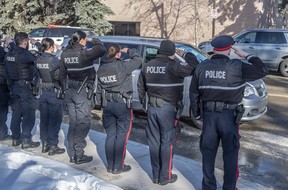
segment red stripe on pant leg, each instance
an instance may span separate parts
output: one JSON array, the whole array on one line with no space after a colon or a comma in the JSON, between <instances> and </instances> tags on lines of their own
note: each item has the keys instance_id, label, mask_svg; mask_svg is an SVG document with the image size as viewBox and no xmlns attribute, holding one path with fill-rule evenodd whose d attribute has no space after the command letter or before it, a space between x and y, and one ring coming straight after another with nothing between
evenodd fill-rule
<instances>
[{"instance_id":1,"label":"red stripe on pant leg","mask_svg":"<svg viewBox=\"0 0 288 190\"><path fill-rule=\"evenodd\" d=\"M173 160L172 156L173 148L173 144L171 144L170 147L170 152L169 161L168 176L168 180L170 180L172 176L171 177L172 171L172 158Z\"/></svg>"},{"instance_id":2,"label":"red stripe on pant leg","mask_svg":"<svg viewBox=\"0 0 288 190\"><path fill-rule=\"evenodd\" d=\"M130 120L128 133L127 133L124 145L122 156L122 168L124 168L124 161L126 154L126 147L128 140L129 139L132 127L132 123L134 115L133 116L133 111L134 110L130 109Z\"/></svg>"},{"instance_id":3,"label":"red stripe on pant leg","mask_svg":"<svg viewBox=\"0 0 288 190\"><path fill-rule=\"evenodd\" d=\"M239 140L238 138L239 143L238 141L239 145L238 154L237 158L237 162L236 175L236 186L237 184L237 183L239 175L238 161L239 157L240 143L240 137L239 126L240 128L239 123L237 127L238 129L238 134Z\"/></svg>"}]
</instances>

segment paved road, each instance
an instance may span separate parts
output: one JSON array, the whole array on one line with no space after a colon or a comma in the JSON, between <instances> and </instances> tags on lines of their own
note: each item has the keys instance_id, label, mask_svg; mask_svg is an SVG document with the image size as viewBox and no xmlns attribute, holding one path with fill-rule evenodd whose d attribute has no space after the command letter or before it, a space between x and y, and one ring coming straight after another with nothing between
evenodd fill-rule
<instances>
[{"instance_id":1,"label":"paved road","mask_svg":"<svg viewBox=\"0 0 288 190\"><path fill-rule=\"evenodd\" d=\"M277 73L273 73L264 78L269 94L268 112L261 118L255 121L249 122L242 124L240 128L241 140L241 148L239 154L239 162L240 176L246 179L262 185L270 189L282 190L287 189L288 179L288 111L288 78L282 77ZM199 136L201 131L192 127L190 122L185 121L181 123L184 127L174 153L199 161L201 161L201 154L199 150ZM144 130L146 123L146 116L142 114L136 113L132 131L130 139L147 145L147 141ZM223 170L222 156L221 158L222 151L220 147L216 162L216 167ZM101 113L97 112L96 118L101 117ZM99 128L95 130L103 131L103 128Z\"/></svg>"}]
</instances>

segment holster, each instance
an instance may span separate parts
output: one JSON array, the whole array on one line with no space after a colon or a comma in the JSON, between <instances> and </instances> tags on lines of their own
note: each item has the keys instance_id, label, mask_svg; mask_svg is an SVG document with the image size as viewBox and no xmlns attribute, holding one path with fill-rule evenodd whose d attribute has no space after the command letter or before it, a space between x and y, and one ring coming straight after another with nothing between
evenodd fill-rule
<instances>
[{"instance_id":1,"label":"holster","mask_svg":"<svg viewBox=\"0 0 288 190\"><path fill-rule=\"evenodd\" d=\"M57 89L58 88L55 88L56 90L56 98L60 99L64 99L65 97L65 93L63 89L61 88Z\"/></svg>"},{"instance_id":2,"label":"holster","mask_svg":"<svg viewBox=\"0 0 288 190\"><path fill-rule=\"evenodd\" d=\"M142 103L143 107L143 109L146 113L148 109L148 106L149 98L147 93L145 93L145 97L144 95Z\"/></svg>"},{"instance_id":3,"label":"holster","mask_svg":"<svg viewBox=\"0 0 288 190\"><path fill-rule=\"evenodd\" d=\"M41 95L41 89L40 85L36 84L31 83L33 84L31 84L32 93L34 96L38 96Z\"/></svg>"},{"instance_id":4,"label":"holster","mask_svg":"<svg viewBox=\"0 0 288 190\"><path fill-rule=\"evenodd\" d=\"M105 89L102 89L101 94L101 105L102 107L106 107L107 105L106 93Z\"/></svg>"},{"instance_id":5,"label":"holster","mask_svg":"<svg viewBox=\"0 0 288 190\"><path fill-rule=\"evenodd\" d=\"M240 121L245 111L245 109L243 105L244 104L241 104L237 106L235 110L235 117L236 115L235 119L235 123L238 124L239 124Z\"/></svg>"},{"instance_id":6,"label":"holster","mask_svg":"<svg viewBox=\"0 0 288 190\"><path fill-rule=\"evenodd\" d=\"M184 107L184 106L182 101L178 101L176 105L176 119L179 120L182 114Z\"/></svg>"},{"instance_id":7,"label":"holster","mask_svg":"<svg viewBox=\"0 0 288 190\"><path fill-rule=\"evenodd\" d=\"M87 99L91 100L93 96L95 88L94 83L89 82L88 84L87 82Z\"/></svg>"},{"instance_id":8,"label":"holster","mask_svg":"<svg viewBox=\"0 0 288 190\"><path fill-rule=\"evenodd\" d=\"M127 93L123 93L122 95L126 102L126 105L129 110L132 106L132 94L128 92Z\"/></svg>"}]
</instances>

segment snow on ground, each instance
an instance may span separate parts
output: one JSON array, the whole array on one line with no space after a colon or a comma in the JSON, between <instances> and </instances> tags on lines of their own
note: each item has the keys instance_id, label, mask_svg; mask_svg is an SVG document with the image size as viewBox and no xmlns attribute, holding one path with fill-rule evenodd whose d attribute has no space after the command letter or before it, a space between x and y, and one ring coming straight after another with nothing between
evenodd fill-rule
<instances>
[{"instance_id":1,"label":"snow on ground","mask_svg":"<svg viewBox=\"0 0 288 190\"><path fill-rule=\"evenodd\" d=\"M21 190L41 190L45 189L58 190L114 190L120 190L121 188L115 186L107 183L89 174L79 170L73 168L65 164L38 156L36 156L32 153L28 153L23 151L17 152L12 148L0 144L0 190L15 190L13 189Z\"/></svg>"}]
</instances>

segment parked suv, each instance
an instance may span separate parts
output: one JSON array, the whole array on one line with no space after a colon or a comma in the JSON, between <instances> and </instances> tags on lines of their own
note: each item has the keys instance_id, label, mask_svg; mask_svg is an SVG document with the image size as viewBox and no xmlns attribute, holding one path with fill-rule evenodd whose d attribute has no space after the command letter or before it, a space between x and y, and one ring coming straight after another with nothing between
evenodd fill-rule
<instances>
[{"instance_id":1,"label":"parked suv","mask_svg":"<svg viewBox=\"0 0 288 190\"><path fill-rule=\"evenodd\" d=\"M50 25L46 27L42 27L34 29L29 33L29 37L36 39L37 41L41 41L43 38L48 37L53 39L55 43L56 44L60 45L63 43L64 39L64 38L68 38L72 36L72 34L76 32L77 30L81 30L85 32L87 35L88 36L92 36L96 34L92 31L94 30L89 28L75 27L68 26L54 25ZM37 50L37 48L33 45L30 44L29 50Z\"/></svg>"},{"instance_id":2,"label":"parked suv","mask_svg":"<svg viewBox=\"0 0 288 190\"><path fill-rule=\"evenodd\" d=\"M266 113L267 109L267 92L265 84L262 80L255 80L257 81L247 83L242 102L245 108L245 112L243 116L242 121L246 121L253 120L258 118L262 115ZM149 38L139 37L117 36L95 36L95 38L99 38L107 48L110 43L115 43L119 44L123 48L135 48L139 51L143 58L143 63L155 58L159 49L162 39ZM191 80L191 76L185 78L184 83L183 101L184 105L184 109L181 117L187 117L191 118L194 124L198 127L200 127L195 120L191 112L189 95L189 91ZM133 79L132 81L133 87L133 110L142 110L142 106L139 100L138 92L137 87L138 78L140 73L140 69L133 71L132 75ZM197 58L200 63L205 60L209 57L197 48L192 45L179 42L175 42L177 48L180 48L186 51L192 52ZM96 70L98 69L101 59L96 60L94 65ZM69 39L65 39L62 46L66 47L68 43ZM186 61L177 54L175 54L176 58L181 61ZM129 59L129 56L126 54L122 54L124 59ZM61 51L57 51L57 56L61 55ZM101 58L105 60L105 57Z\"/></svg>"},{"instance_id":3,"label":"parked suv","mask_svg":"<svg viewBox=\"0 0 288 190\"><path fill-rule=\"evenodd\" d=\"M288 77L288 30L282 29L247 29L234 36L233 37L235 41L234 47L244 50L248 53L253 54L259 57L267 66L271 70L280 71L283 76ZM214 50L209 42L204 42L199 44L199 48L205 51L209 54ZM240 58L233 52L230 57L233 58Z\"/></svg>"}]
</instances>

